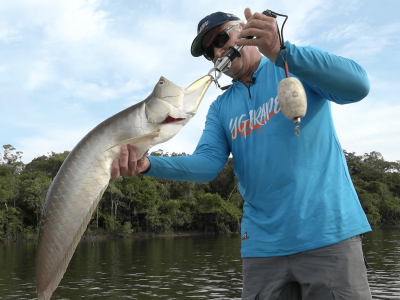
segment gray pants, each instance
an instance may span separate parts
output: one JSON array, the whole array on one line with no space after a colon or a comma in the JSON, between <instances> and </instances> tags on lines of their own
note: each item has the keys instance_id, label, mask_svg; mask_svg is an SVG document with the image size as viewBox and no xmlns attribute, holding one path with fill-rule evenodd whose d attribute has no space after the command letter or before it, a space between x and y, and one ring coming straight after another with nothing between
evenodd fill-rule
<instances>
[{"instance_id":1,"label":"gray pants","mask_svg":"<svg viewBox=\"0 0 400 300\"><path fill-rule=\"evenodd\" d=\"M308 251L286 256L261 258L243 258L243 283L242 300L311 300L359 300L372 300L368 282L366 268L364 262L360 235L351 238L336 244Z\"/></svg>"}]
</instances>

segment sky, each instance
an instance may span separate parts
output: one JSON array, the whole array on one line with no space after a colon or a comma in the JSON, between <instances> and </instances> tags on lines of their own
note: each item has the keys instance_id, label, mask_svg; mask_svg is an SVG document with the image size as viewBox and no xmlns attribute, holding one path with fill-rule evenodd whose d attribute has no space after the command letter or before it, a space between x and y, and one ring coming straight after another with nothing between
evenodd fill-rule
<instances>
[{"instance_id":1,"label":"sky","mask_svg":"<svg viewBox=\"0 0 400 300\"><path fill-rule=\"evenodd\" d=\"M371 86L369 96L357 103L343 106L332 103L332 110L335 126L342 148L357 155L379 151L387 161L400 161L400 76L395 70L400 68L400 21L398 17L400 0L327 0L247 1L224 1L206 0L198 1L180 0L148 1L104 0L0 0L0 146L10 144L23 153L22 161L27 164L34 158L54 152L70 151L91 129L112 115L145 99L152 91L161 75L180 86L185 88L212 69L212 64L203 58L193 58L189 52L200 19L216 11L230 12L244 19L245 4L258 13L268 9L289 16L284 29L284 39L299 46L311 46L354 60L366 70ZM150 150L162 149L166 152L192 153L202 133L209 106L222 92L211 85L195 117L171 140ZM223 75L221 85L229 84L231 79ZM280 25L283 19L277 19Z\"/></svg>"}]
</instances>

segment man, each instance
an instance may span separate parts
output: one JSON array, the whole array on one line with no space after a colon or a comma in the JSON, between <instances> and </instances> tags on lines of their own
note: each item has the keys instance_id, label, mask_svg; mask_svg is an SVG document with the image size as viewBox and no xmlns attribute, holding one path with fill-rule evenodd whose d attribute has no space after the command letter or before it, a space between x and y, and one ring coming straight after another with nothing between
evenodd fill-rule
<instances>
[{"instance_id":1,"label":"man","mask_svg":"<svg viewBox=\"0 0 400 300\"><path fill-rule=\"evenodd\" d=\"M198 34L193 42L191 51L194 56L204 56L214 62L228 51L229 46L244 45L241 57L235 59L227 75L233 78L233 85L210 106L204 131L195 152L190 156L169 158L148 156L137 160L134 147L129 145L122 148L120 158L114 161L112 172L113 177L134 175L143 172L151 176L173 179L203 182L212 180L223 167L230 153L233 157L235 173L239 181L239 189L245 201L241 229L244 285L241 299L278 299L283 287L291 282L299 282L303 299L371 299L359 236L371 229L357 197L348 172L344 155L336 135L330 110L330 101L343 104L359 101L368 94L369 84L365 71L353 61L333 55L311 47L298 47L286 41L286 58L291 74L300 79L306 91L308 104L307 115L301 120L301 133L299 137L294 136L293 123L285 118L280 110L277 89L279 83L285 76L275 19L258 13L252 14L248 7L245 11L246 25L235 16L220 12L205 17L198 25ZM247 36L255 36L252 40L242 39Z\"/></svg>"}]
</instances>

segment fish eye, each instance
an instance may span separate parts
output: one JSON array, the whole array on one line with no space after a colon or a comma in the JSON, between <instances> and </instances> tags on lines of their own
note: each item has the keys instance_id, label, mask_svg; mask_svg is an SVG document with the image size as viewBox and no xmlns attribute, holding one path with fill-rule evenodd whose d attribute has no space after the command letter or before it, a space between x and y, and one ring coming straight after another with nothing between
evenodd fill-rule
<instances>
[{"instance_id":1,"label":"fish eye","mask_svg":"<svg viewBox=\"0 0 400 300\"><path fill-rule=\"evenodd\" d=\"M162 79L159 83L161 85L163 85L165 83Z\"/></svg>"}]
</instances>

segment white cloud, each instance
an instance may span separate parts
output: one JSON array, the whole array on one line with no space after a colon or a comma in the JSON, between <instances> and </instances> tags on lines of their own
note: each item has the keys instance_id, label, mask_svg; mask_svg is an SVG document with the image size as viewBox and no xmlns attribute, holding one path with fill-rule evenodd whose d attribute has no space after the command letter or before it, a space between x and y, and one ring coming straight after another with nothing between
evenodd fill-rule
<instances>
[{"instance_id":1,"label":"white cloud","mask_svg":"<svg viewBox=\"0 0 400 300\"><path fill-rule=\"evenodd\" d=\"M37 61L32 64L31 69L29 72L28 76L27 89L29 90L33 90L38 88L51 80L53 76L50 74L52 73L51 66L51 61L49 60L45 60L43 61Z\"/></svg>"},{"instance_id":2,"label":"white cloud","mask_svg":"<svg viewBox=\"0 0 400 300\"><path fill-rule=\"evenodd\" d=\"M352 1L342 0L336 1L328 1L321 7L317 8L316 13L318 17L311 22L307 22L307 27L306 34L309 38L312 44L318 43L328 45L335 48L335 53L345 57L350 57L361 63L372 61L376 59L377 55L382 54L388 49L399 44L400 24L396 18L389 18L390 12L385 11L385 8L372 4L371 1L362 1L354 0ZM393 11L396 11L397 6L395 1L386 1L385 5L392 7ZM380 14L382 17L375 17ZM385 12L382 16L383 10Z\"/></svg>"},{"instance_id":3,"label":"white cloud","mask_svg":"<svg viewBox=\"0 0 400 300\"><path fill-rule=\"evenodd\" d=\"M98 84L94 83L86 83L82 84L75 85L75 89L74 96L78 97L78 98L87 100L92 101L101 101L112 100L116 99L118 95L115 89L106 87L99 86Z\"/></svg>"},{"instance_id":4,"label":"white cloud","mask_svg":"<svg viewBox=\"0 0 400 300\"><path fill-rule=\"evenodd\" d=\"M107 25L106 12L97 9L98 7L97 1L85 1L75 0L73 1L65 1L62 13L58 17L53 24L53 22L46 26L46 32L52 40L80 41L86 39L92 39L102 35Z\"/></svg>"},{"instance_id":5,"label":"white cloud","mask_svg":"<svg viewBox=\"0 0 400 300\"><path fill-rule=\"evenodd\" d=\"M23 155L22 160L26 163L30 162L33 159L40 156L45 155L53 151L57 153L63 152L66 150L71 151L76 144L85 136L90 129L86 128L79 130L75 129L71 130L66 130L68 129L54 131L39 135L28 137L23 138L19 143L17 150L23 151Z\"/></svg>"},{"instance_id":6,"label":"white cloud","mask_svg":"<svg viewBox=\"0 0 400 300\"><path fill-rule=\"evenodd\" d=\"M0 41L3 42L7 43L18 40L19 38L15 29L11 28L10 28L8 24L4 22L0 23Z\"/></svg>"},{"instance_id":7,"label":"white cloud","mask_svg":"<svg viewBox=\"0 0 400 300\"><path fill-rule=\"evenodd\" d=\"M14 28L22 29L27 27L38 26L44 26L55 23L58 20L63 19L63 16L67 14L74 20L77 16L84 16L90 19L91 15L94 14L89 11L96 11L101 2L96 0L72 0L64 1L42 0L21 0L17 1L2 1L0 8L0 14L1 20L5 20L14 25ZM81 12L86 10L86 14ZM81 18L77 17L78 21Z\"/></svg>"},{"instance_id":8,"label":"white cloud","mask_svg":"<svg viewBox=\"0 0 400 300\"><path fill-rule=\"evenodd\" d=\"M0 7L0 99L1 108L0 128L12 128L12 132L3 130L1 136L5 143L11 143L24 153L24 161L51 151L61 152L72 148L86 133L104 119L116 112L145 99L161 75L184 88L208 72L213 66L202 58L193 59L189 50L199 19L215 11L231 12L244 19L243 11L246 5L240 0L226 1L205 0L194 4L190 1L148 1L138 3L134 1L73 0L65 1L41 0L22 0L18 1L3 1ZM385 54L399 48L400 25L395 17L376 20L376 15L382 16L381 5L373 4L375 8L372 12L364 10L372 2L339 0L335 1L310 0L302 1L289 0L269 4L261 0L256 0L249 4L253 11L261 12L266 9L289 15L284 32L285 39L300 45L313 45L333 53L352 58L366 68L371 81L371 92L368 98L357 104L333 108L338 134L345 150L361 153L368 151L379 151L388 159L399 159L395 148L400 146L397 134L400 127L395 111L399 109L396 100L398 58L392 54L386 62ZM159 147L170 152L193 152L202 131L209 105L221 92L211 86L195 117L175 138ZM230 79L224 75L219 84L225 85L230 83ZM280 25L284 19L278 18Z\"/></svg>"},{"instance_id":9,"label":"white cloud","mask_svg":"<svg viewBox=\"0 0 400 300\"><path fill-rule=\"evenodd\" d=\"M83 107L80 103L73 103L70 108L73 113L84 113L85 111Z\"/></svg>"},{"instance_id":10,"label":"white cloud","mask_svg":"<svg viewBox=\"0 0 400 300\"><path fill-rule=\"evenodd\" d=\"M332 104L332 109L334 121L338 136L343 148L350 152L356 152L359 156L367 152L378 151L384 156L386 160L394 161L400 159L399 153L400 129L400 119L397 114L400 110L400 105L391 106L383 100L373 97L369 97L359 103L341 106Z\"/></svg>"},{"instance_id":11,"label":"white cloud","mask_svg":"<svg viewBox=\"0 0 400 300\"><path fill-rule=\"evenodd\" d=\"M356 16L359 16L362 6L367 4L368 6L368 1L362 0L336 0L334 1L324 1L324 14L320 17L324 18L329 17L337 18L336 19L341 21L344 19L350 19L354 20Z\"/></svg>"},{"instance_id":12,"label":"white cloud","mask_svg":"<svg viewBox=\"0 0 400 300\"><path fill-rule=\"evenodd\" d=\"M354 23L350 24L343 24L333 28L327 32L322 33L319 38L322 40L329 41L335 41L335 42L349 39L358 38L362 35L369 31L369 29L370 29L368 25L364 23Z\"/></svg>"},{"instance_id":13,"label":"white cloud","mask_svg":"<svg viewBox=\"0 0 400 300\"><path fill-rule=\"evenodd\" d=\"M395 23L388 25L375 27L373 28L365 26L363 31L359 31L358 35L353 36L352 40L339 49L339 54L346 57L351 57L357 58L357 61L362 62L370 61L375 60L378 55L384 53L388 49L396 46L399 42L398 34L400 31L400 23Z\"/></svg>"}]
</instances>

